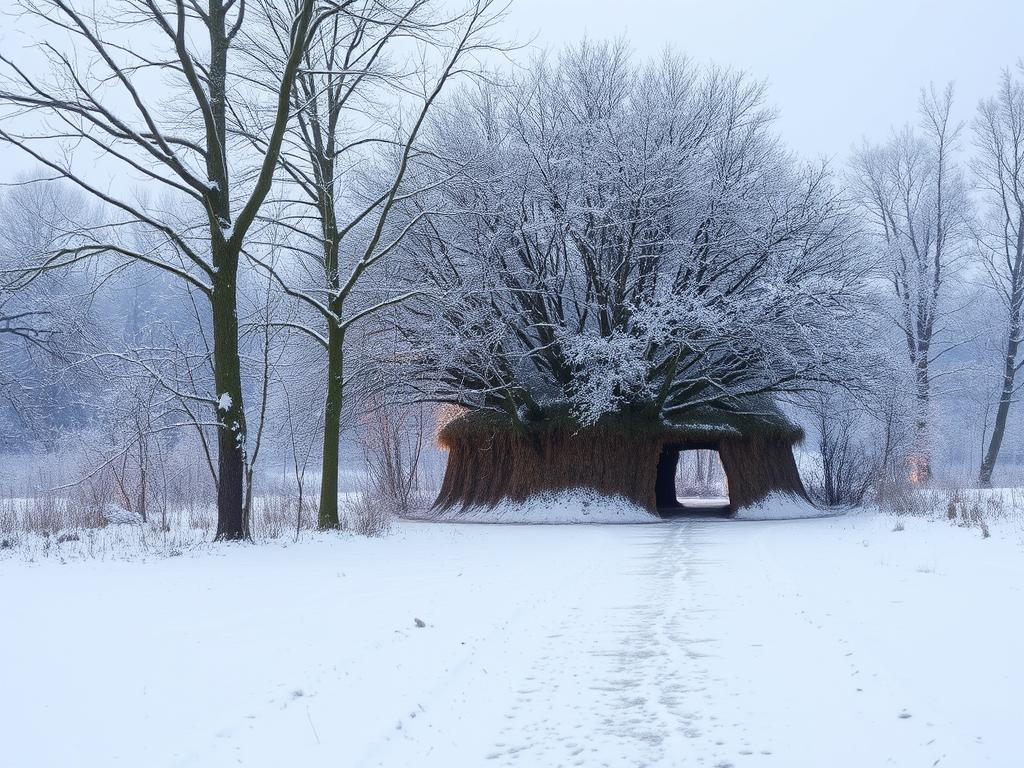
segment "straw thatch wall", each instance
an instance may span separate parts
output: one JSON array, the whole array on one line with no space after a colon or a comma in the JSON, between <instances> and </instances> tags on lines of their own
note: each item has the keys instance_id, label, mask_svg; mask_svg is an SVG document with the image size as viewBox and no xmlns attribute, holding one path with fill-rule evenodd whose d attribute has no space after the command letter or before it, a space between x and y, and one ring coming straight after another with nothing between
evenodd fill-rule
<instances>
[{"instance_id":1,"label":"straw thatch wall","mask_svg":"<svg viewBox=\"0 0 1024 768\"><path fill-rule=\"evenodd\" d=\"M437 438L450 454L436 508L447 509L494 505L503 500L520 501L538 493L582 487L610 495L620 495L651 511L674 502L674 487L669 492L680 450L701 448L718 450L728 478L731 505L734 509L755 503L774 491L785 491L806 498L791 447L803 435L799 430L775 411L757 415L717 414L677 425L611 418L590 427L580 427L565 420L518 427L492 414L467 413L444 425Z\"/></svg>"}]
</instances>

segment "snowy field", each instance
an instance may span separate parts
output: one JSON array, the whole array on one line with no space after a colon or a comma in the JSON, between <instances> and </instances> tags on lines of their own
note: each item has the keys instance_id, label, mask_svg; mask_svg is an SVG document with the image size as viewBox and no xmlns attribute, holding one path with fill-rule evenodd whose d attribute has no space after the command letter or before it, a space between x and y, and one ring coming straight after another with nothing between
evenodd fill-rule
<instances>
[{"instance_id":1,"label":"snowy field","mask_svg":"<svg viewBox=\"0 0 1024 768\"><path fill-rule=\"evenodd\" d=\"M314 537L298 544L203 546L176 556L124 561L0 559L0 681L0 763L6 766L306 766L410 768L604 766L810 767L1020 766L1024 664L1021 657L1024 554L1018 532L993 531L992 538L936 520L906 519L897 531L890 516L865 513L846 517L777 522L684 521L632 526L496 526L401 523L386 538Z\"/></svg>"}]
</instances>

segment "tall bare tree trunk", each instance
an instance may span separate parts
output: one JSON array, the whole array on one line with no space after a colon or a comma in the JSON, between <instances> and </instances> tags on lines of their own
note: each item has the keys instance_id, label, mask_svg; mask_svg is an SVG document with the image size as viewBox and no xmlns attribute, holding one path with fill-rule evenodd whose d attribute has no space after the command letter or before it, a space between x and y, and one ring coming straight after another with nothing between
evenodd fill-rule
<instances>
[{"instance_id":1,"label":"tall bare tree trunk","mask_svg":"<svg viewBox=\"0 0 1024 768\"><path fill-rule=\"evenodd\" d=\"M1020 330L1018 323L1015 328L1011 327L1011 331L1006 350L1004 361L1003 379L992 434L979 473L979 483L986 487L990 486L992 477L1005 434L1006 424L1013 397Z\"/></svg>"},{"instance_id":2,"label":"tall bare tree trunk","mask_svg":"<svg viewBox=\"0 0 1024 768\"><path fill-rule=\"evenodd\" d=\"M220 540L237 540L249 537L244 512L244 486L246 441L245 414L241 384L235 275L238 260L234 258L235 269L218 272L212 295L214 378L218 401L217 407L218 427L218 522L216 538Z\"/></svg>"},{"instance_id":3,"label":"tall bare tree trunk","mask_svg":"<svg viewBox=\"0 0 1024 768\"><path fill-rule=\"evenodd\" d=\"M224 4L218 0L209 2L209 21L211 60L209 81L212 130L208 130L207 145L218 150L207 154L207 171L217 190L208 203L211 222L211 255L215 270L211 294L214 382L218 401L216 405L218 424L218 511L217 540L239 540L247 537L244 510L245 445L245 414L241 385L237 309L237 280L239 253L230 243L232 215L227 191L231 188L226 161L226 94L227 56L230 45L227 35Z\"/></svg>"},{"instance_id":4,"label":"tall bare tree trunk","mask_svg":"<svg viewBox=\"0 0 1024 768\"><path fill-rule=\"evenodd\" d=\"M338 528L340 524L338 506L339 476L340 470L340 427L343 392L344 358L343 354L345 330L336 323L330 321L328 332L327 367L327 389L325 399L324 434L323 439L321 492L319 506L318 526L322 530Z\"/></svg>"},{"instance_id":5,"label":"tall bare tree trunk","mask_svg":"<svg viewBox=\"0 0 1024 768\"><path fill-rule=\"evenodd\" d=\"M340 241L335 204L334 176L335 172L334 157L335 138L332 132L326 144L330 149L329 157L325 158L320 172L324 180L318 195L317 206L323 229L323 245L325 278L331 292L327 322L327 385L324 404L324 427L322 453L321 484L317 527L322 531L340 528L338 500L340 465L340 441L343 389L345 328L341 322L344 306L339 271Z\"/></svg>"},{"instance_id":6,"label":"tall bare tree trunk","mask_svg":"<svg viewBox=\"0 0 1024 768\"><path fill-rule=\"evenodd\" d=\"M932 477L932 452L930 422L931 398L928 359L928 345L923 343L915 370L915 386L916 412L914 450L911 460L911 480L916 483L928 482Z\"/></svg>"},{"instance_id":7,"label":"tall bare tree trunk","mask_svg":"<svg viewBox=\"0 0 1024 768\"><path fill-rule=\"evenodd\" d=\"M1017 221L1017 235L1015 245L1015 256L1009 276L1009 282L1011 286L1008 333L1003 362L1002 384L990 441L979 471L979 484L989 487L1005 435L1006 425L1016 386L1016 376L1020 366L1017 361L1021 338L1022 307L1024 309L1024 212Z\"/></svg>"}]
</instances>

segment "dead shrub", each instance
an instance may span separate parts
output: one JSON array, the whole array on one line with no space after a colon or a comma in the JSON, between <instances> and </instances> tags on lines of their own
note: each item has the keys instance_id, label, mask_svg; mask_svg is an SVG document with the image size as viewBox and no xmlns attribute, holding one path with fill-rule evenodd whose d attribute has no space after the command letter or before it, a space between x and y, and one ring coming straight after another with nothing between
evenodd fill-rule
<instances>
[{"instance_id":1,"label":"dead shrub","mask_svg":"<svg viewBox=\"0 0 1024 768\"><path fill-rule=\"evenodd\" d=\"M345 503L346 519L345 527L360 535L371 537L377 537L382 536L389 532L398 511L394 505L394 499L364 491L354 495Z\"/></svg>"},{"instance_id":2,"label":"dead shrub","mask_svg":"<svg viewBox=\"0 0 1024 768\"><path fill-rule=\"evenodd\" d=\"M419 467L428 431L429 413L423 405L396 404L385 388L373 390L368 396L363 421L363 429L359 437L364 456L369 493L363 493L362 497L373 501L374 507L383 507L390 515L405 516L412 512L421 489Z\"/></svg>"},{"instance_id":3,"label":"dead shrub","mask_svg":"<svg viewBox=\"0 0 1024 768\"><path fill-rule=\"evenodd\" d=\"M926 494L908 482L894 482L890 481L878 484L875 489L875 500L880 509L891 514L898 516L906 515L921 516L928 514L931 508L930 500Z\"/></svg>"}]
</instances>

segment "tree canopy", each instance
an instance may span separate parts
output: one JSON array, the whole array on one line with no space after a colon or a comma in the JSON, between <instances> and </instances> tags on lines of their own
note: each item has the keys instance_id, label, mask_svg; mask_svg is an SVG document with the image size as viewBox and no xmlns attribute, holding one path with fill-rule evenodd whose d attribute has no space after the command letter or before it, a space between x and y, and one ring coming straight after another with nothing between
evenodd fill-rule
<instances>
[{"instance_id":1,"label":"tree canopy","mask_svg":"<svg viewBox=\"0 0 1024 768\"><path fill-rule=\"evenodd\" d=\"M469 407L502 411L519 421L541 420L567 411L582 424L593 423L605 414L631 412L670 419L702 407L739 408L753 394L800 391L821 382L848 381L863 347L863 334L854 333L866 296L865 267L855 226L825 167L799 163L775 136L763 84L733 70L699 67L671 53L649 64L637 64L622 45L584 43L565 52L557 61L540 60L510 83L484 85L464 94L433 124L433 170L444 174L430 203L436 213L410 243L411 275L430 286L425 297L410 308L405 329L415 384L424 396Z\"/></svg>"}]
</instances>

